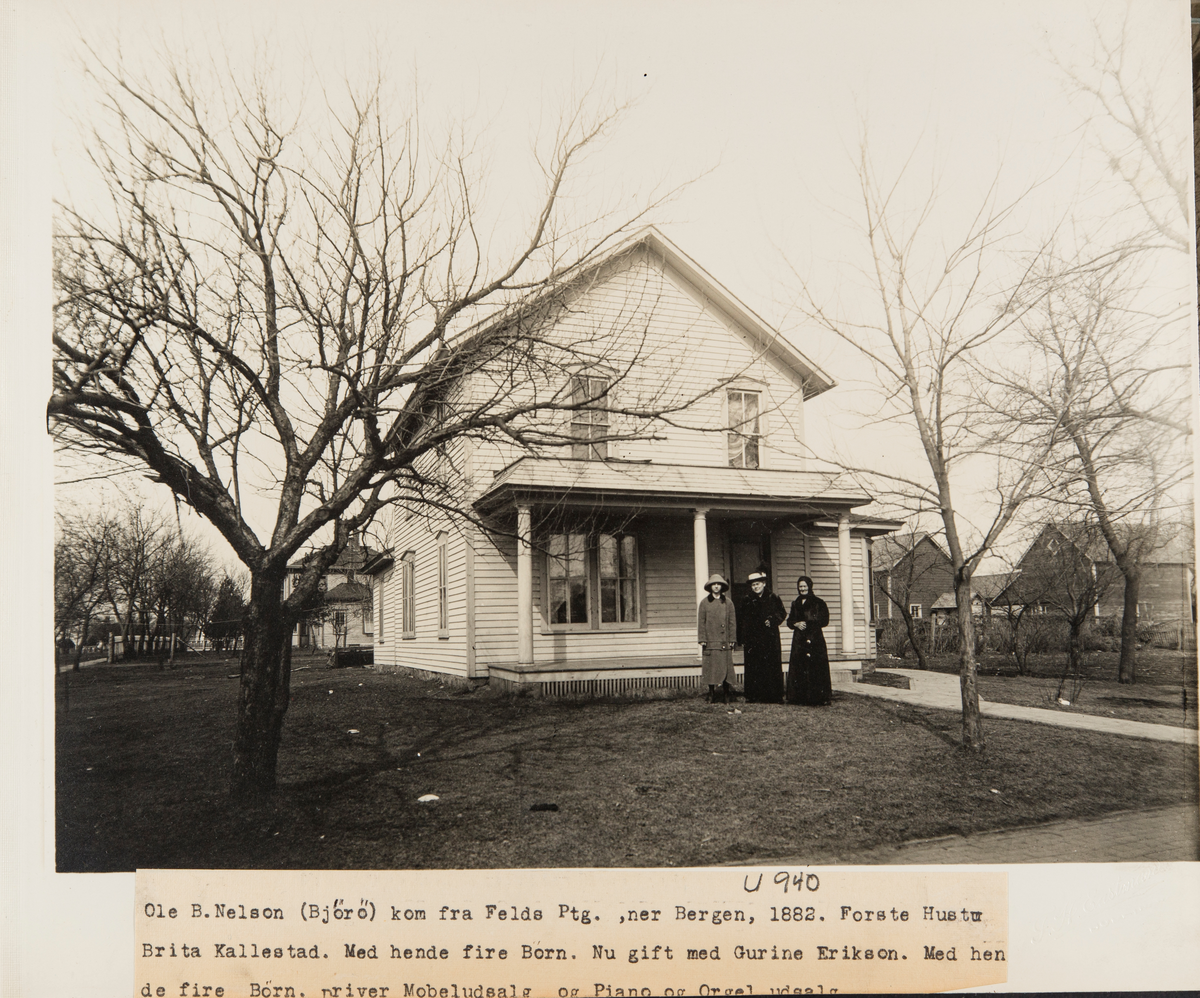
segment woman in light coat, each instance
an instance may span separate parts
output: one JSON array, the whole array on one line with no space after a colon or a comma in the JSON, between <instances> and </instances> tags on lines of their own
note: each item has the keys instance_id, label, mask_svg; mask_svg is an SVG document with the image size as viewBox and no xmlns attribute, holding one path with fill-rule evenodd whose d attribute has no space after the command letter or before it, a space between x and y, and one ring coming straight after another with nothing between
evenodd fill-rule
<instances>
[{"instance_id":1,"label":"woman in light coat","mask_svg":"<svg viewBox=\"0 0 1200 998\"><path fill-rule=\"evenodd\" d=\"M698 641L702 647L702 681L709 686L709 702L715 702L716 686L721 685L724 701L728 704L730 684L735 678L732 655L737 638L737 619L733 601L728 595L729 585L721 575L715 573L703 587L710 594L700 601L698 609Z\"/></svg>"}]
</instances>

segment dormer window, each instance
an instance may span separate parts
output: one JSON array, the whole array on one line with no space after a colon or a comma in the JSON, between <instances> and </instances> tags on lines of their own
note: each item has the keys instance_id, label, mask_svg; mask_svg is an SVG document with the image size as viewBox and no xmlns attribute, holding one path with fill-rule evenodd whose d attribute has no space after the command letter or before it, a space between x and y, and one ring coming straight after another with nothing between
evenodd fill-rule
<instances>
[{"instance_id":1,"label":"dormer window","mask_svg":"<svg viewBox=\"0 0 1200 998\"><path fill-rule=\"evenodd\" d=\"M728 414L728 447L729 467L757 469L759 465L760 439L760 393L739 390L727 392Z\"/></svg>"},{"instance_id":2,"label":"dormer window","mask_svg":"<svg viewBox=\"0 0 1200 998\"><path fill-rule=\"evenodd\" d=\"M571 436L578 442L572 444L572 458L603 460L608 457L609 417L602 407L607 403L605 397L610 383L607 378L579 375L571 378L572 405L580 406L572 412L571 425Z\"/></svg>"}]
</instances>

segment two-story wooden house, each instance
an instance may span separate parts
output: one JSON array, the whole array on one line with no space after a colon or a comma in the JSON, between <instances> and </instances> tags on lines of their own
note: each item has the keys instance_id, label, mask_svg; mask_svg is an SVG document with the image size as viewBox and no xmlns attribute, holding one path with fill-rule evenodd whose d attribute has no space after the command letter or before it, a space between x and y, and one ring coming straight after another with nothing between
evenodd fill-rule
<instances>
[{"instance_id":1,"label":"two-story wooden house","mask_svg":"<svg viewBox=\"0 0 1200 998\"><path fill-rule=\"evenodd\" d=\"M292 647L329 648L372 645L375 615L372 608L373 580L365 566L378 559L378 553L362 543L358 535L353 535L323 578L320 592L312 613L301 619L293 628ZM295 577L305 568L305 558L289 565L284 584L284 599L291 594Z\"/></svg>"},{"instance_id":2,"label":"two-story wooden house","mask_svg":"<svg viewBox=\"0 0 1200 998\"><path fill-rule=\"evenodd\" d=\"M375 667L412 670L552 693L695 685L700 674L695 611L711 572L726 575L740 597L748 572L763 564L786 606L795 596L795 578L807 573L832 613L826 633L835 680L847 681L874 652L867 539L900 526L855 515L871 498L850 482L806 468L805 405L835 383L659 232L650 227L593 262L558 293L550 329L538 335L574 345L555 385L543 374L517 383L510 364L464 377L447 405L464 412L495 395L502 381L536 399L572 397L590 403L580 410L533 413L547 428L547 445L535 449L461 437L429 457L458 474L455 487L473 515L457 519L398 507L388 529L387 552L365 567L375 577ZM521 321L511 311L496 322Z\"/></svg>"}]
</instances>

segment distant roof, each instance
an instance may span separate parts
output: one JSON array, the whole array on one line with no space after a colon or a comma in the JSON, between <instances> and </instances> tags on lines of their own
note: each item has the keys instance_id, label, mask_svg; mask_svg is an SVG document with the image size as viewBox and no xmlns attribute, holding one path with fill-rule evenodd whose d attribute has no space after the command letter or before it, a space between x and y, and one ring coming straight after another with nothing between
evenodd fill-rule
<instances>
[{"instance_id":1,"label":"distant roof","mask_svg":"<svg viewBox=\"0 0 1200 998\"><path fill-rule=\"evenodd\" d=\"M949 560L948 556L938 541L925 531L917 531L906 533L898 533L883 537L875 541L872 546L872 568L877 571L887 571L925 540L929 541L933 546Z\"/></svg>"},{"instance_id":2,"label":"distant roof","mask_svg":"<svg viewBox=\"0 0 1200 998\"><path fill-rule=\"evenodd\" d=\"M1017 576L1020 572L999 573L973 576L971 582L973 593L977 594L988 601L997 597Z\"/></svg>"},{"instance_id":3,"label":"distant roof","mask_svg":"<svg viewBox=\"0 0 1200 998\"><path fill-rule=\"evenodd\" d=\"M365 600L370 597L370 588L362 583L346 581L325 592L324 598L327 603L340 602L357 602Z\"/></svg>"},{"instance_id":4,"label":"distant roof","mask_svg":"<svg viewBox=\"0 0 1200 998\"><path fill-rule=\"evenodd\" d=\"M978 598L986 602L995 599L1012 581L1020 573L1016 572L977 575L971 578L972 599ZM953 590L942 593L932 605L931 609L938 610L953 610L957 608L955 594Z\"/></svg>"},{"instance_id":5,"label":"distant roof","mask_svg":"<svg viewBox=\"0 0 1200 998\"><path fill-rule=\"evenodd\" d=\"M1174 521L1160 523L1158 530L1158 543L1144 560L1144 564L1192 564L1195 560L1195 543L1191 525ZM1030 544L1026 554L1047 530L1055 530L1075 546L1088 558L1095 562L1110 562L1114 560L1107 543L1097 527L1093 524L1080 525L1065 521L1053 521L1046 524Z\"/></svg>"},{"instance_id":6,"label":"distant roof","mask_svg":"<svg viewBox=\"0 0 1200 998\"><path fill-rule=\"evenodd\" d=\"M346 546L328 569L328 573L341 573L362 571L365 565L379 556L379 552L361 543L357 535L353 535ZM298 572L315 556L315 552L310 552L288 565L289 571Z\"/></svg>"}]
</instances>

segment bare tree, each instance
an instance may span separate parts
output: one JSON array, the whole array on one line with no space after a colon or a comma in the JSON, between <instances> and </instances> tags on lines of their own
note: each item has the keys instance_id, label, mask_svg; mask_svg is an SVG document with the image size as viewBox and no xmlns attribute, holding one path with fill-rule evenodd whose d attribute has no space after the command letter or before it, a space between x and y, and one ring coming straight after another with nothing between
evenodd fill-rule
<instances>
[{"instance_id":1,"label":"bare tree","mask_svg":"<svg viewBox=\"0 0 1200 998\"><path fill-rule=\"evenodd\" d=\"M1003 391L993 397L1015 437L1031 430L1036 437L1053 427L1059 441L1042 467L1061 508L1088 511L1125 581L1119 681L1132 684L1136 678L1137 618L1142 567L1152 560L1160 543L1159 528L1164 516L1177 519L1178 506L1190 504L1191 459L1186 443L1190 430L1187 405L1189 363L1177 360L1185 346L1170 349L1172 318L1136 306L1144 282L1138 254L1125 254L1100 264L1057 265L1046 277L1045 291L1021 321L1028 348L993 368L992 379Z\"/></svg>"},{"instance_id":2,"label":"bare tree","mask_svg":"<svg viewBox=\"0 0 1200 998\"><path fill-rule=\"evenodd\" d=\"M255 795L274 789L278 746L289 699L291 631L351 533L364 529L388 502L455 508L454 492L413 469L420 456L464 435L539 444L570 441L569 427L556 434L526 416L596 404L564 388L571 365L592 358L587 338L564 344L542 334L559 308L551 294L662 198L638 197L636 205L571 217L581 191L574 174L622 114L619 106L594 112L589 98L569 112L538 157L542 192L517 237L507 239L481 209L484 186L479 155L463 141L431 144L414 115L395 124L383 80L340 96L324 90L325 106L298 111L263 78L242 79L165 61L162 78L139 77L91 57L98 125L89 145L96 172L112 199L105 210L63 206L58 215L54 388L48 411L60 441L145 470L218 529L250 573L232 783L236 795ZM491 398L461 409L445 405L463 376L485 368L499 372ZM608 429L610 439L647 432L637 421L663 413L669 404L651 399L624 412L632 422ZM539 306L511 312L512 320L460 328L486 306L509 307L534 300ZM317 545L286 600L282 595L287 563L306 543Z\"/></svg>"},{"instance_id":3,"label":"bare tree","mask_svg":"<svg viewBox=\"0 0 1200 998\"><path fill-rule=\"evenodd\" d=\"M74 667L78 671L80 660L80 649L88 642L92 618L106 599L106 575L111 558L112 524L108 517L102 515L90 517L59 517L58 534L55 542L54 587L55 624L56 636L61 643L76 635Z\"/></svg>"},{"instance_id":4,"label":"bare tree","mask_svg":"<svg viewBox=\"0 0 1200 998\"><path fill-rule=\"evenodd\" d=\"M997 353L1002 342L1030 306L1030 280L1035 274L1035 256L1020 264L1012 242L1021 225L1017 217L1028 190L1005 200L997 176L973 212L945 223L939 218L940 193L934 181L919 200L908 201L904 169L891 184L880 180L864 140L858 158L859 224L869 256L863 270L869 302L860 315L826 306L801 274L799 308L810 320L838 335L871 365L880 392L879 420L900 426L915 436L926 467L914 472L843 466L869 475L892 504L909 511L938 510L953 571L959 636L964 748L981 751L985 744L979 710L970 576L1037 485L1036 462L1008 462L1006 443L982 432L977 420L981 407L976 367ZM976 530L962 517L959 506L968 481L977 481L987 475L991 488L982 498L990 517Z\"/></svg>"},{"instance_id":5,"label":"bare tree","mask_svg":"<svg viewBox=\"0 0 1200 998\"><path fill-rule=\"evenodd\" d=\"M1188 129L1174 126L1185 120L1163 95L1171 94L1182 102L1184 93L1164 79L1175 66L1156 50L1139 58L1131 43L1130 20L1132 6L1117 31L1096 22L1091 61L1082 65L1056 60L1078 100L1088 134L1114 175L1130 196L1126 206L1133 209L1135 234L1119 241L1122 248L1167 249L1190 256L1193 247L1188 223L1191 186L1187 163L1195 161ZM1198 78L1193 71L1193 87Z\"/></svg>"},{"instance_id":6,"label":"bare tree","mask_svg":"<svg viewBox=\"0 0 1200 998\"><path fill-rule=\"evenodd\" d=\"M1067 627L1066 659L1055 699L1062 698L1069 677L1073 683L1069 699L1076 700L1083 681L1083 637L1085 627L1094 616L1098 605L1115 581L1117 574L1110 563L1097 561L1094 556L1098 544L1103 550L1104 540L1088 510L1071 520L1057 522L1042 531L1022 559L1020 572L1006 590L1005 597L1010 604L1020 604L1019 625L1035 619L1039 624L1048 616Z\"/></svg>"}]
</instances>

